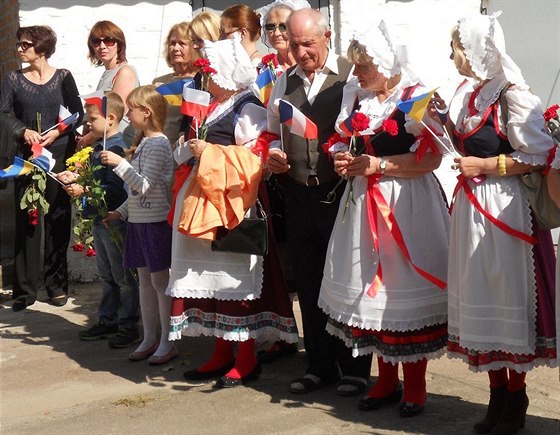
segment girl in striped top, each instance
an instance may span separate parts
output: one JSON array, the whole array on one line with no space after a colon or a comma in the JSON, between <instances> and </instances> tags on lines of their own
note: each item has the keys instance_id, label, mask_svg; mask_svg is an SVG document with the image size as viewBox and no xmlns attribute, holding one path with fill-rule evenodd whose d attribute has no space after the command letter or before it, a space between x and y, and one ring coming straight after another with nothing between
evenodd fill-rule
<instances>
[{"instance_id":1,"label":"girl in striped top","mask_svg":"<svg viewBox=\"0 0 560 435\"><path fill-rule=\"evenodd\" d=\"M132 125L140 132L129 152L127 160L109 151L102 151L101 156L101 163L114 166L113 170L128 186L128 198L117 210L109 212L104 222L117 219L128 219L128 230L125 241L124 266L130 268L137 268L139 277L140 303L144 333L143 340L135 351L129 355L129 361L138 361L148 358L148 363L152 365L164 364L178 355L176 348L168 339L169 321L171 298L164 294L168 283L171 247L171 228L165 219L170 208L170 189L173 171L172 148L166 136L162 133L166 115L166 104L164 98L156 92L154 86L142 86L132 91L127 98L128 115ZM157 338L158 313L161 324L161 335L158 342Z\"/></svg>"}]
</instances>

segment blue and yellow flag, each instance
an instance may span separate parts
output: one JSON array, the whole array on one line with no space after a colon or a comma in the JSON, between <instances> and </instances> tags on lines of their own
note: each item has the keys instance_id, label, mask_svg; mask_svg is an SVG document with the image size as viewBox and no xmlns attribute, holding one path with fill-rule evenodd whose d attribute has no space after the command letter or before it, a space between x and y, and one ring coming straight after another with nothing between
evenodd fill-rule
<instances>
[{"instance_id":1,"label":"blue and yellow flag","mask_svg":"<svg viewBox=\"0 0 560 435\"><path fill-rule=\"evenodd\" d=\"M409 99L404 101L399 101L397 104L397 108L406 114L415 121L420 122L422 119L426 110L428 104L433 94L436 92L437 88L429 92Z\"/></svg>"},{"instance_id":2,"label":"blue and yellow flag","mask_svg":"<svg viewBox=\"0 0 560 435\"><path fill-rule=\"evenodd\" d=\"M269 101L273 85L274 85L274 76L270 69L271 68L265 68L257 77L255 83L259 89L260 99L263 104L267 106Z\"/></svg>"},{"instance_id":3,"label":"blue and yellow flag","mask_svg":"<svg viewBox=\"0 0 560 435\"><path fill-rule=\"evenodd\" d=\"M181 106L182 104L183 90L185 85L189 85L193 82L193 78L185 78L165 84L159 86L155 90L163 96L167 102L169 104L173 106Z\"/></svg>"},{"instance_id":4,"label":"blue and yellow flag","mask_svg":"<svg viewBox=\"0 0 560 435\"><path fill-rule=\"evenodd\" d=\"M28 161L16 156L14 159L14 163L4 170L0 169L0 178L12 178L28 174L34 169L34 165Z\"/></svg>"}]
</instances>

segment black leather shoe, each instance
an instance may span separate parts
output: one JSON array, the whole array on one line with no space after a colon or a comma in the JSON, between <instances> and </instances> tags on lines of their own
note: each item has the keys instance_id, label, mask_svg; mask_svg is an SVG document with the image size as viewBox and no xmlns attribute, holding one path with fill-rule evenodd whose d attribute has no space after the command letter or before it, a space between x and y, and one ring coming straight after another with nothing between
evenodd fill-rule
<instances>
[{"instance_id":1,"label":"black leather shoe","mask_svg":"<svg viewBox=\"0 0 560 435\"><path fill-rule=\"evenodd\" d=\"M260 375L262 370L261 366L258 362L253 370L248 374L246 376L239 379L230 378L226 376L222 376L216 383L213 388L231 388L243 385L251 381L258 379Z\"/></svg>"},{"instance_id":2,"label":"black leather shoe","mask_svg":"<svg viewBox=\"0 0 560 435\"><path fill-rule=\"evenodd\" d=\"M196 381L207 380L217 378L223 376L233 368L234 364L234 360L233 360L225 366L221 368L211 371L201 372L196 369L188 371L183 374L184 378L189 381Z\"/></svg>"},{"instance_id":3,"label":"black leather shoe","mask_svg":"<svg viewBox=\"0 0 560 435\"><path fill-rule=\"evenodd\" d=\"M358 409L365 411L377 410L385 405L389 404L398 403L401 399L403 392L402 386L400 381L393 392L387 396L381 398L369 397L365 397L361 398L358 404Z\"/></svg>"},{"instance_id":4,"label":"black leather shoe","mask_svg":"<svg viewBox=\"0 0 560 435\"><path fill-rule=\"evenodd\" d=\"M12 305L12 310L15 312L21 311L25 309L26 309L27 305L26 300L24 299L15 299Z\"/></svg>"},{"instance_id":5,"label":"black leather shoe","mask_svg":"<svg viewBox=\"0 0 560 435\"><path fill-rule=\"evenodd\" d=\"M424 405L420 405L412 402L404 402L399 406L399 410L400 416L405 418L408 417L412 417L417 415L424 411Z\"/></svg>"}]
</instances>

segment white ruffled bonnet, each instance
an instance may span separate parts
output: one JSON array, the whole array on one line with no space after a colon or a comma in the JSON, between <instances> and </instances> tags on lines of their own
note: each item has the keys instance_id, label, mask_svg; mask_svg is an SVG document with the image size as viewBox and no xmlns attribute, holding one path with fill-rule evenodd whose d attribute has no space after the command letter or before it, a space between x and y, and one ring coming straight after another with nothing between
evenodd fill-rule
<instances>
[{"instance_id":1,"label":"white ruffled bonnet","mask_svg":"<svg viewBox=\"0 0 560 435\"><path fill-rule=\"evenodd\" d=\"M479 79L484 80L491 79L503 73L508 81L519 86L526 86L523 76L519 68L515 63L506 53L504 33L497 19L501 14L501 10L491 15L477 15L459 20L458 25L459 37L464 50L465 55L473 71Z\"/></svg>"},{"instance_id":2,"label":"white ruffled bonnet","mask_svg":"<svg viewBox=\"0 0 560 435\"><path fill-rule=\"evenodd\" d=\"M234 91L240 90L252 85L256 79L257 75L256 69L252 64L249 56L245 49L240 43L240 39L238 35L234 35L233 39L227 39L214 42L205 40L204 50L206 58L210 61L210 66L218 72L212 75L212 80L221 88Z\"/></svg>"},{"instance_id":3,"label":"white ruffled bonnet","mask_svg":"<svg viewBox=\"0 0 560 435\"><path fill-rule=\"evenodd\" d=\"M384 20L380 20L377 24L362 32L358 32L353 35L352 39L364 46L368 55L373 58L372 62L377 66L379 72L388 79L396 75L401 73L401 64L397 55L397 51L393 44L386 24Z\"/></svg>"},{"instance_id":4,"label":"white ruffled bonnet","mask_svg":"<svg viewBox=\"0 0 560 435\"><path fill-rule=\"evenodd\" d=\"M268 40L267 32L264 30L264 26L266 23L266 19L270 11L274 8L278 6L285 6L293 10L297 10L311 7L307 0L276 0L275 1L256 10L256 12L260 17L260 21L262 32L261 40L267 47L272 48Z\"/></svg>"}]
</instances>

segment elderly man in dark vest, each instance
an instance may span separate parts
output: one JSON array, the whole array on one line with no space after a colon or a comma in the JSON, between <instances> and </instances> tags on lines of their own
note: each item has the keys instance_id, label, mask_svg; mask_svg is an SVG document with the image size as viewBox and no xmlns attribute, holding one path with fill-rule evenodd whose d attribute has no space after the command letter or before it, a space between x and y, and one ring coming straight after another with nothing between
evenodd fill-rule
<instances>
[{"instance_id":1,"label":"elderly man in dark vest","mask_svg":"<svg viewBox=\"0 0 560 435\"><path fill-rule=\"evenodd\" d=\"M340 109L343 89L351 70L351 64L328 49L331 31L321 13L312 9L300 9L289 16L287 24L290 49L297 63L280 76L273 89L268 108L268 130L280 135L281 127L283 140L272 142L267 161L268 166L273 173L287 173L289 180L286 187L286 226L288 245L294 269L299 302L303 321L304 342L309 364L304 376L293 381L290 385L290 391L299 395L338 381L342 372L343 377L336 389L339 395L355 395L364 391L370 373L371 355L352 358L350 350L340 340L329 335L326 331L327 316L317 305L327 247L336 216L340 197L344 186L340 185L334 202L326 203L327 194L335 188L339 179L334 170L332 162L320 147L334 131L334 124ZM290 102L316 124L318 129L318 139L307 139L291 134L289 128L279 124L278 99Z\"/></svg>"}]
</instances>

